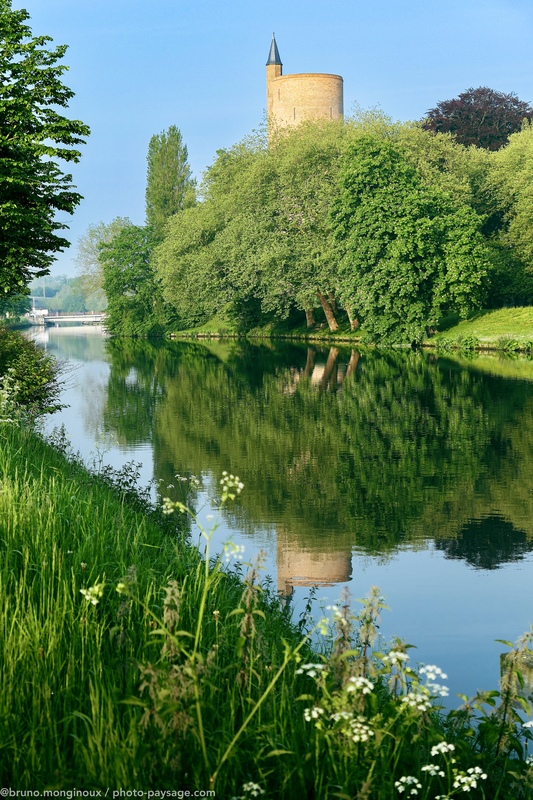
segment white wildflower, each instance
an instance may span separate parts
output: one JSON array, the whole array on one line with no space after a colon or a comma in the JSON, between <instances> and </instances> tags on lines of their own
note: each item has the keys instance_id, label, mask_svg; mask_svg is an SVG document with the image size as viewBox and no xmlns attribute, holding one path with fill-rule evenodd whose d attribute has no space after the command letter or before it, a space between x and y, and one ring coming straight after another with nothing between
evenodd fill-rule
<instances>
[{"instance_id":1,"label":"white wildflower","mask_svg":"<svg viewBox=\"0 0 533 800\"><path fill-rule=\"evenodd\" d=\"M453 752L455 749L455 745L449 744L445 741L443 741L438 744L432 747L431 752L431 756L435 756L439 754L444 754L448 752Z\"/></svg>"},{"instance_id":2,"label":"white wildflower","mask_svg":"<svg viewBox=\"0 0 533 800\"><path fill-rule=\"evenodd\" d=\"M239 545L235 544L231 541L224 543L223 551L225 558L226 563L230 562L233 557L238 561L242 560L245 549L244 545Z\"/></svg>"},{"instance_id":3,"label":"white wildflower","mask_svg":"<svg viewBox=\"0 0 533 800\"><path fill-rule=\"evenodd\" d=\"M310 721L314 719L318 719L320 716L324 714L324 709L315 705L313 708L308 708L304 709L304 717L305 721Z\"/></svg>"},{"instance_id":4,"label":"white wildflower","mask_svg":"<svg viewBox=\"0 0 533 800\"><path fill-rule=\"evenodd\" d=\"M401 702L408 707L415 708L422 712L429 710L431 703L428 692L424 691L424 687L421 687L422 691L411 691L407 694L401 697Z\"/></svg>"},{"instance_id":5,"label":"white wildflower","mask_svg":"<svg viewBox=\"0 0 533 800\"><path fill-rule=\"evenodd\" d=\"M418 790L422 788L422 784L418 780L418 779L412 776L404 776L395 782L395 787L399 793L407 792L410 795L418 795Z\"/></svg>"},{"instance_id":6,"label":"white wildflower","mask_svg":"<svg viewBox=\"0 0 533 800\"><path fill-rule=\"evenodd\" d=\"M364 677L350 677L346 688L347 692L361 692L363 695L371 693L374 687L374 685L371 681Z\"/></svg>"},{"instance_id":7,"label":"white wildflower","mask_svg":"<svg viewBox=\"0 0 533 800\"><path fill-rule=\"evenodd\" d=\"M445 777L445 773L438 766L434 764L429 764L421 767L421 772L428 772L432 777L437 775L440 777Z\"/></svg>"},{"instance_id":8,"label":"white wildflower","mask_svg":"<svg viewBox=\"0 0 533 800\"><path fill-rule=\"evenodd\" d=\"M385 663L389 663L393 666L396 666L405 662L409 661L409 657L405 652L395 650L391 650L390 652L382 657L382 659Z\"/></svg>"},{"instance_id":9,"label":"white wildflower","mask_svg":"<svg viewBox=\"0 0 533 800\"><path fill-rule=\"evenodd\" d=\"M86 589L80 589L80 592L87 601L96 606L99 602L100 598L103 596L103 592L105 585L104 583L100 583Z\"/></svg>"},{"instance_id":10,"label":"white wildflower","mask_svg":"<svg viewBox=\"0 0 533 800\"><path fill-rule=\"evenodd\" d=\"M441 684L436 683L432 682L427 682L426 687L432 696L436 696L447 697L449 694L449 688Z\"/></svg>"},{"instance_id":11,"label":"white wildflower","mask_svg":"<svg viewBox=\"0 0 533 800\"><path fill-rule=\"evenodd\" d=\"M419 675L425 675L428 681L434 681L438 677L446 680L448 676L438 667L434 665L422 665L419 670Z\"/></svg>"},{"instance_id":12,"label":"white wildflower","mask_svg":"<svg viewBox=\"0 0 533 800\"><path fill-rule=\"evenodd\" d=\"M307 664L304 664L296 670L296 674L306 674L310 677L316 677L319 673L325 669L325 665L321 664L316 664L311 663Z\"/></svg>"},{"instance_id":13,"label":"white wildflower","mask_svg":"<svg viewBox=\"0 0 533 800\"><path fill-rule=\"evenodd\" d=\"M330 716L330 720L337 722L341 720L348 720L353 718L353 713L346 711L339 711L341 712L336 712Z\"/></svg>"},{"instance_id":14,"label":"white wildflower","mask_svg":"<svg viewBox=\"0 0 533 800\"><path fill-rule=\"evenodd\" d=\"M528 728L533 728L533 720L529 720L528 722L522 724L522 727L527 729Z\"/></svg>"},{"instance_id":15,"label":"white wildflower","mask_svg":"<svg viewBox=\"0 0 533 800\"><path fill-rule=\"evenodd\" d=\"M484 780L487 779L487 775L478 767L468 768L467 773L461 772L456 772L453 785L453 788L461 789L464 792L468 792L473 788L477 788L478 779Z\"/></svg>"},{"instance_id":16,"label":"white wildflower","mask_svg":"<svg viewBox=\"0 0 533 800\"><path fill-rule=\"evenodd\" d=\"M264 790L256 783L252 782L249 782L243 785L243 792L252 797L258 797L265 794Z\"/></svg>"},{"instance_id":17,"label":"white wildflower","mask_svg":"<svg viewBox=\"0 0 533 800\"><path fill-rule=\"evenodd\" d=\"M349 724L349 736L355 743L368 741L371 736L374 736L374 732L368 724L363 716L359 715L357 718L352 720Z\"/></svg>"}]
</instances>

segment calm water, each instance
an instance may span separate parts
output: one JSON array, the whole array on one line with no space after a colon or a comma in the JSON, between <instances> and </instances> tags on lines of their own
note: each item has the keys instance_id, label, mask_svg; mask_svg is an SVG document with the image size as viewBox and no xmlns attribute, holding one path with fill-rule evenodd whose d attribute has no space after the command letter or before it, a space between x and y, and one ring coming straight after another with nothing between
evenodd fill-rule
<instances>
[{"instance_id":1,"label":"calm water","mask_svg":"<svg viewBox=\"0 0 533 800\"><path fill-rule=\"evenodd\" d=\"M386 638L396 634L417 646L413 659L437 664L448 673L451 691L470 694L481 688L497 688L501 647L494 639L516 639L533 621L533 363L483 358L469 362L410 352L362 352L282 344L110 342L95 329L51 329L38 335L48 350L69 363L64 401L71 405L48 422L49 428L64 422L74 448L117 466L131 460L142 462L143 484L155 479L158 494L188 501L205 521L216 503L218 479L224 469L238 474L246 485L239 502L224 519L213 542L218 550L227 538L245 546L245 559L266 551L266 572L299 615L312 586L318 585L316 609L336 601L346 585L355 599L364 596L372 585L378 585L392 611L383 614L382 633ZM198 476L201 489L191 491L188 476Z\"/></svg>"}]
</instances>

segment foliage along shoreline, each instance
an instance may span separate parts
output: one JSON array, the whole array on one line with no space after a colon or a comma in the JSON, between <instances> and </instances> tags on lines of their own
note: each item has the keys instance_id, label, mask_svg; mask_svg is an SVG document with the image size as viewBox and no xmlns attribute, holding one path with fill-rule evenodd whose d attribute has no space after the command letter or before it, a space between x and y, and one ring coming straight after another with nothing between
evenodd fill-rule
<instances>
[{"instance_id":1,"label":"foliage along shoreline","mask_svg":"<svg viewBox=\"0 0 533 800\"><path fill-rule=\"evenodd\" d=\"M420 347L442 351L454 350L471 352L504 353L510 355L514 353L530 354L533 349L533 306L481 311L462 321L454 319L438 326L432 336L420 343ZM336 345L373 346L362 330L355 332L351 331L348 324L340 325L339 331L333 333L325 326L313 331L304 330L300 327L291 329L280 324L243 332L232 330L230 324L226 327L224 322L217 321L211 326L209 322L198 328L170 333L169 338L177 340L230 339L247 338L251 340L258 339L287 340Z\"/></svg>"}]
</instances>

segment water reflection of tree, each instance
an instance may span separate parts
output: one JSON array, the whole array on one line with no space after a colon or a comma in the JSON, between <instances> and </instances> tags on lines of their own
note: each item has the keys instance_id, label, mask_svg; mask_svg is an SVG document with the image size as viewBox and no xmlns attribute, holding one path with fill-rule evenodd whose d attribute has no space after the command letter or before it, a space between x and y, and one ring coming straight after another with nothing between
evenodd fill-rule
<instances>
[{"instance_id":1,"label":"water reflection of tree","mask_svg":"<svg viewBox=\"0 0 533 800\"><path fill-rule=\"evenodd\" d=\"M529 539L524 531L516 529L512 523L499 516L494 515L479 519L472 520L462 528L456 538L450 539L435 539L435 547L444 552L446 558L466 561L470 565L477 569L491 570L499 567L503 564L522 560L526 554L533 551L533 539Z\"/></svg>"},{"instance_id":2,"label":"water reflection of tree","mask_svg":"<svg viewBox=\"0 0 533 800\"><path fill-rule=\"evenodd\" d=\"M362 352L334 349L322 351L289 344L277 348L244 342L216 354L198 344L144 345L126 355L119 345L111 357L112 371L106 420L123 435L153 438L156 473L172 484L174 474L232 471L238 473L247 485L238 509L239 524L252 529L259 523L270 522L291 531L295 541L335 551L356 546L372 553L387 551L414 539L451 538L478 513L485 497L503 493L497 487L513 479L513 471L525 456L522 443L533 435L522 413L530 398L528 383L503 381L459 367L451 360L432 361L426 354L410 352ZM507 517L516 513L509 491L504 493ZM531 497L521 493L520 516L532 506Z\"/></svg>"}]
</instances>

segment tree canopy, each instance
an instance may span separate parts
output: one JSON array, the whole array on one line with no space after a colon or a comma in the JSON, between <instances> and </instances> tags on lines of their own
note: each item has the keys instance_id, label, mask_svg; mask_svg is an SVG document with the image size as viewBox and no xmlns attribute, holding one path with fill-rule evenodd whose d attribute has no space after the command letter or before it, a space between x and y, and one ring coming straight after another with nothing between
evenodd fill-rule
<instances>
[{"instance_id":1,"label":"tree canopy","mask_svg":"<svg viewBox=\"0 0 533 800\"><path fill-rule=\"evenodd\" d=\"M195 183L188 160L188 152L179 129L174 125L159 134L152 136L149 143L147 159L146 211L147 223L153 230L153 234L158 240L162 239L166 222L172 216L195 202Z\"/></svg>"},{"instance_id":2,"label":"tree canopy","mask_svg":"<svg viewBox=\"0 0 533 800\"><path fill-rule=\"evenodd\" d=\"M148 228L131 224L123 226L109 243L102 243L100 257L104 278L104 289L108 300L106 325L112 333L129 336L141 336L160 335L164 329L165 318L161 295L150 261L153 244Z\"/></svg>"},{"instance_id":3,"label":"tree canopy","mask_svg":"<svg viewBox=\"0 0 533 800\"><path fill-rule=\"evenodd\" d=\"M58 212L71 214L81 199L72 183L72 176L63 172L61 162L77 162L81 155L78 147L89 133L88 126L77 120L71 120L57 111L67 107L74 93L62 83L62 75L68 68L61 62L67 46L50 47L51 37L34 35L26 23L30 15L24 10L11 10L11 0L0 0L0 214L2 229L0 244L0 290L4 295L19 294L33 277L47 274L56 253L69 246L69 241L56 233L68 226L55 216Z\"/></svg>"},{"instance_id":4,"label":"tree canopy","mask_svg":"<svg viewBox=\"0 0 533 800\"><path fill-rule=\"evenodd\" d=\"M436 187L425 186L415 168L409 164L397 143L366 134L350 145L340 180L340 191L332 206L332 216L341 255L339 295L345 306L352 306L360 316L366 331L375 340L420 342L426 337L428 326L436 323L444 311L454 310L464 314L481 301L483 280L488 270L488 256L480 231L481 219L469 205L457 203L453 195Z\"/></svg>"},{"instance_id":5,"label":"tree canopy","mask_svg":"<svg viewBox=\"0 0 533 800\"><path fill-rule=\"evenodd\" d=\"M486 87L471 88L462 93L456 98L439 102L436 106L428 111L423 125L427 130L453 134L459 143L466 146L473 145L493 151L498 150L506 144L510 135L520 130L523 120L533 118L533 108L529 103L522 101L513 93L506 94Z\"/></svg>"}]
</instances>

